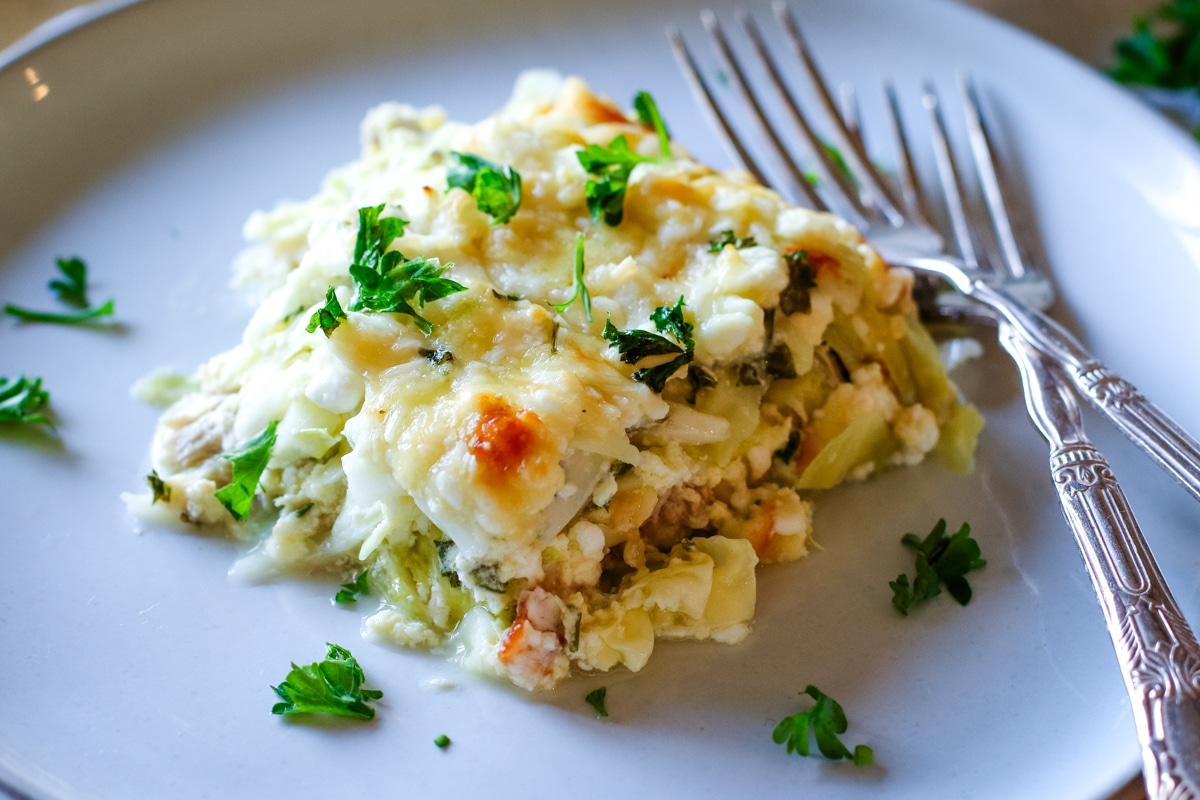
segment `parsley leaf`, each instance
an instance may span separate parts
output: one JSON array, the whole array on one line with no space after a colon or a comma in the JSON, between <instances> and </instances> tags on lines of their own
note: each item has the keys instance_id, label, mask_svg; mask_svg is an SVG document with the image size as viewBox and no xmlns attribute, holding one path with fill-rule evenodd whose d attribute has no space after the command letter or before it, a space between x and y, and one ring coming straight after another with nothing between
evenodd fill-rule
<instances>
[{"instance_id":1,"label":"parsley leaf","mask_svg":"<svg viewBox=\"0 0 1200 800\"><path fill-rule=\"evenodd\" d=\"M656 103L650 93L645 91L639 91L634 99L634 108L640 121L645 125L654 128L658 138L661 157L664 161L670 159L671 155L669 134L659 111Z\"/></svg>"},{"instance_id":2,"label":"parsley leaf","mask_svg":"<svg viewBox=\"0 0 1200 800\"><path fill-rule=\"evenodd\" d=\"M258 482L268 463L275 440L278 421L272 421L262 432L239 448L221 456L232 463L232 480L228 485L215 492L214 496L221 502L235 519L240 521L246 517L258 487Z\"/></svg>"},{"instance_id":3,"label":"parsley leaf","mask_svg":"<svg viewBox=\"0 0 1200 800\"><path fill-rule=\"evenodd\" d=\"M548 303L560 313L562 313L571 306L577 297L582 296L582 303L588 322L594 322L590 293L584 282L584 237L581 231L576 237L574 260L574 271L573 286L574 290L571 296L564 303Z\"/></svg>"},{"instance_id":4,"label":"parsley leaf","mask_svg":"<svg viewBox=\"0 0 1200 800\"><path fill-rule=\"evenodd\" d=\"M946 520L941 518L924 540L910 533L904 535L902 543L916 550L915 564L916 574L910 585L908 575L902 574L888 585L893 589L893 605L904 615L915 602L932 598L940 594L942 583L956 601L965 606L971 599L972 591L965 577L968 572L985 566L978 543L970 537L970 526L965 522L954 536L946 536Z\"/></svg>"},{"instance_id":5,"label":"parsley leaf","mask_svg":"<svg viewBox=\"0 0 1200 800\"><path fill-rule=\"evenodd\" d=\"M271 713L281 715L316 713L326 713L368 721L374 717L376 711L366 703L381 698L383 693L377 690L363 689L364 675L358 663L349 651L333 643L327 643L328 652L324 660L300 667L293 662L291 671L280 685L271 687L282 701L273 706Z\"/></svg>"},{"instance_id":6,"label":"parsley leaf","mask_svg":"<svg viewBox=\"0 0 1200 800\"><path fill-rule=\"evenodd\" d=\"M599 687L586 695L584 699L595 711L598 717L605 718L609 716L606 706L606 695L607 691L606 687Z\"/></svg>"},{"instance_id":7,"label":"parsley leaf","mask_svg":"<svg viewBox=\"0 0 1200 800\"><path fill-rule=\"evenodd\" d=\"M713 253L718 253L722 251L726 245L732 245L737 249L742 249L756 246L757 243L753 236L741 237L735 237L734 231L730 229L721 232L720 238L709 241L708 252Z\"/></svg>"},{"instance_id":8,"label":"parsley leaf","mask_svg":"<svg viewBox=\"0 0 1200 800\"><path fill-rule=\"evenodd\" d=\"M447 168L448 191L454 188L464 189L475 198L477 210L492 216L492 224L506 223L520 208L522 197L521 176L510 166L503 167L479 156L450 150L453 161Z\"/></svg>"},{"instance_id":9,"label":"parsley leaf","mask_svg":"<svg viewBox=\"0 0 1200 800\"><path fill-rule=\"evenodd\" d=\"M50 418L39 412L49 402L50 393L42 388L42 378L27 379L23 374L11 379L0 376L0 422L6 422L28 424L43 424L53 429L54 423Z\"/></svg>"},{"instance_id":10,"label":"parsley leaf","mask_svg":"<svg viewBox=\"0 0 1200 800\"><path fill-rule=\"evenodd\" d=\"M623 205L630 175L637 164L654 162L653 159L640 156L629 148L626 137L622 134L614 138L607 147L590 144L576 154L580 164L594 178L586 182L585 193L588 208L593 221L602 215L606 224L613 227L619 225L623 219Z\"/></svg>"},{"instance_id":11,"label":"parsley leaf","mask_svg":"<svg viewBox=\"0 0 1200 800\"><path fill-rule=\"evenodd\" d=\"M70 258L57 258L56 263L66 280L51 280L48 285L51 290L55 292L62 303L80 308L89 306L86 291L86 276L87 268L85 263L77 257Z\"/></svg>"},{"instance_id":12,"label":"parsley leaf","mask_svg":"<svg viewBox=\"0 0 1200 800\"><path fill-rule=\"evenodd\" d=\"M1116 80L1124 83L1155 86L1170 89L1200 89L1200 2L1196 0L1169 0L1144 15L1134 18L1132 34L1117 41L1114 47L1116 62L1108 74Z\"/></svg>"},{"instance_id":13,"label":"parsley leaf","mask_svg":"<svg viewBox=\"0 0 1200 800\"><path fill-rule=\"evenodd\" d=\"M5 313L27 322L39 322L63 324L76 324L88 322L101 317L110 316L114 313L114 301L110 299L100 307L83 309L73 313L59 313L38 311L27 309L11 304L6 304L4 308Z\"/></svg>"},{"instance_id":14,"label":"parsley leaf","mask_svg":"<svg viewBox=\"0 0 1200 800\"><path fill-rule=\"evenodd\" d=\"M639 369L633 373L633 380L644 383L654 391L661 393L667 380L679 369L693 360L694 352L693 326L683 318L684 299L682 295L673 307L657 307L650 317L659 333L670 333L680 344L675 344L664 336L638 329L619 331L608 319L601 336L617 348L622 361L628 364L635 364L647 357L656 356L675 355L673 359L657 366Z\"/></svg>"},{"instance_id":15,"label":"parsley leaf","mask_svg":"<svg viewBox=\"0 0 1200 800\"><path fill-rule=\"evenodd\" d=\"M152 490L153 496L152 505L160 501L169 502L172 490L171 486L161 479L156 470L152 470L147 476L147 480Z\"/></svg>"},{"instance_id":16,"label":"parsley leaf","mask_svg":"<svg viewBox=\"0 0 1200 800\"><path fill-rule=\"evenodd\" d=\"M56 263L65 280L54 279L47 284L63 304L75 307L77 311L66 313L59 313L31 310L11 304L4 305L4 313L27 322L39 322L63 324L76 324L85 323L101 317L110 316L114 313L114 301L110 299L100 306L93 308L88 307L88 301L86 291L86 280L87 268L85 263L77 257L56 259Z\"/></svg>"},{"instance_id":17,"label":"parsley leaf","mask_svg":"<svg viewBox=\"0 0 1200 800\"><path fill-rule=\"evenodd\" d=\"M366 570L362 570L352 582L342 584L339 591L334 595L333 602L337 604L351 604L356 603L359 597L371 594L367 581L368 574Z\"/></svg>"},{"instance_id":18,"label":"parsley leaf","mask_svg":"<svg viewBox=\"0 0 1200 800\"><path fill-rule=\"evenodd\" d=\"M789 275L788 284L780 295L779 308L787 315L798 313L808 313L811 309L811 290L816 287L816 271L810 261L806 250L797 250L783 254Z\"/></svg>"},{"instance_id":19,"label":"parsley leaf","mask_svg":"<svg viewBox=\"0 0 1200 800\"><path fill-rule=\"evenodd\" d=\"M784 446L778 450L774 452L774 456L785 464L790 464L798 451L801 440L800 431L792 430Z\"/></svg>"},{"instance_id":20,"label":"parsley leaf","mask_svg":"<svg viewBox=\"0 0 1200 800\"><path fill-rule=\"evenodd\" d=\"M416 258L407 260L400 251L387 249L402 232L407 221L395 218L379 219L385 205L374 207L359 208L360 225L357 238L354 262L348 270L358 286L358 294L350 309L356 311L403 313L409 315L420 330L428 335L433 331L432 323L422 317L417 309L427 303L467 289L462 285L441 275L452 265L441 266L437 259Z\"/></svg>"},{"instance_id":21,"label":"parsley leaf","mask_svg":"<svg viewBox=\"0 0 1200 800\"><path fill-rule=\"evenodd\" d=\"M857 745L852 753L837 736L846 732L848 725L843 709L837 702L811 684L804 690L816 703L806 711L783 718L773 731L772 740L778 744L786 744L787 752L809 756L809 734L811 730L816 739L818 748L822 755L831 760L851 759L857 766L869 766L873 761L873 750L864 744Z\"/></svg>"},{"instance_id":22,"label":"parsley leaf","mask_svg":"<svg viewBox=\"0 0 1200 800\"><path fill-rule=\"evenodd\" d=\"M451 740L446 734L439 734L434 740L434 744L439 748L444 750L451 744Z\"/></svg>"},{"instance_id":23,"label":"parsley leaf","mask_svg":"<svg viewBox=\"0 0 1200 800\"><path fill-rule=\"evenodd\" d=\"M319 327L326 337L330 337L333 331L341 324L340 320L348 318L346 313L341 306L336 296L335 289L331 286L327 291L324 306L314 311L306 327L306 332L313 333Z\"/></svg>"}]
</instances>

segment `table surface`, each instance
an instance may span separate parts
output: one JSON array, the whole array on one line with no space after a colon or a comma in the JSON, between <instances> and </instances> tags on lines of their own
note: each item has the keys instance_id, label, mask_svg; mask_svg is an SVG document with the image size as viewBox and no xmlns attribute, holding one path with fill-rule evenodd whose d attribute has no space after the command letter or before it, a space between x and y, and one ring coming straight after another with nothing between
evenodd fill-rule
<instances>
[{"instance_id":1,"label":"table surface","mask_svg":"<svg viewBox=\"0 0 1200 800\"><path fill-rule=\"evenodd\" d=\"M1057 46L1092 66L1103 69L1111 63L1112 42L1128 31L1133 17L1159 5L1162 0L960 0L1013 24ZM48 19L69 9L88 4L77 0L0 0L0 51L15 42ZM1139 781L1135 779L1109 800L1144 800L1146 796Z\"/></svg>"}]
</instances>

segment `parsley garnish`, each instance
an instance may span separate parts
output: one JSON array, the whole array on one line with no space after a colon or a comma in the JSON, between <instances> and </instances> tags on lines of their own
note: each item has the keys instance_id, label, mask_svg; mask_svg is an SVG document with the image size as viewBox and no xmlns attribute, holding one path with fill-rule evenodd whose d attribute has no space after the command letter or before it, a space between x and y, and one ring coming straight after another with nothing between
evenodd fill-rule
<instances>
[{"instance_id":1,"label":"parsley garnish","mask_svg":"<svg viewBox=\"0 0 1200 800\"><path fill-rule=\"evenodd\" d=\"M434 744L440 749L446 749L451 744L451 740L446 734L439 734L434 740Z\"/></svg>"},{"instance_id":2,"label":"parsley garnish","mask_svg":"<svg viewBox=\"0 0 1200 800\"><path fill-rule=\"evenodd\" d=\"M358 574L352 582L342 584L339 591L335 595L333 599L334 603L343 605L356 603L359 597L371 594L367 581L367 573L366 569Z\"/></svg>"},{"instance_id":3,"label":"parsley garnish","mask_svg":"<svg viewBox=\"0 0 1200 800\"><path fill-rule=\"evenodd\" d=\"M615 227L623 221L623 205L630 175L637 164L654 162L651 158L642 157L630 150L626 137L622 134L614 138L607 147L590 144L576 154L580 164L594 179L588 180L585 186L585 194L588 208L593 221L602 215L606 224Z\"/></svg>"},{"instance_id":4,"label":"parsley garnish","mask_svg":"<svg viewBox=\"0 0 1200 800\"><path fill-rule=\"evenodd\" d=\"M366 703L381 698L383 693L377 690L363 689L364 676L361 667L349 651L332 643L327 643L328 652L324 660L300 667L293 662L291 671L280 685L271 687L283 701L273 706L272 713L282 715L314 713L326 713L370 721L375 715L375 710Z\"/></svg>"},{"instance_id":5,"label":"parsley garnish","mask_svg":"<svg viewBox=\"0 0 1200 800\"><path fill-rule=\"evenodd\" d=\"M147 480L152 490L153 496L152 505L160 501L169 502L172 490L171 486L162 480L154 469L147 476Z\"/></svg>"},{"instance_id":6,"label":"parsley garnish","mask_svg":"<svg viewBox=\"0 0 1200 800\"><path fill-rule=\"evenodd\" d=\"M1117 41L1114 47L1116 63L1109 73L1115 80L1125 83L1154 86L1172 89L1200 89L1200 2L1196 0L1171 0L1158 6L1147 14L1134 17L1132 34Z\"/></svg>"},{"instance_id":7,"label":"parsley garnish","mask_svg":"<svg viewBox=\"0 0 1200 800\"><path fill-rule=\"evenodd\" d=\"M671 155L669 134L660 114L656 103L650 93L645 91L639 91L634 99L634 108L640 121L645 125L654 128L658 138L661 157L664 161L670 159Z\"/></svg>"},{"instance_id":8,"label":"parsley garnish","mask_svg":"<svg viewBox=\"0 0 1200 800\"><path fill-rule=\"evenodd\" d=\"M576 237L574 261L573 293L564 303L548 303L560 313L562 313L573 304L576 298L582 296L582 303L588 322L594 322L590 293L584 282L584 237L581 231Z\"/></svg>"},{"instance_id":9,"label":"parsley garnish","mask_svg":"<svg viewBox=\"0 0 1200 800\"><path fill-rule=\"evenodd\" d=\"M330 337L333 331L340 325L340 321L347 318L346 313L341 306L336 296L335 289L331 286L327 291L324 306L314 311L306 327L306 332L313 333L319 327L326 337Z\"/></svg>"},{"instance_id":10,"label":"parsley garnish","mask_svg":"<svg viewBox=\"0 0 1200 800\"><path fill-rule=\"evenodd\" d=\"M713 253L719 253L727 245L732 245L737 249L743 249L749 247L753 247L757 245L756 241L753 236L740 237L736 237L734 231L730 229L721 232L720 238L709 241L708 252Z\"/></svg>"},{"instance_id":11,"label":"parsley garnish","mask_svg":"<svg viewBox=\"0 0 1200 800\"><path fill-rule=\"evenodd\" d=\"M110 316L114 313L114 301L110 299L100 306L93 308L89 307L86 290L86 264L79 258L57 258L56 263L65 280L53 279L47 285L58 297L59 301L78 310L70 313L59 313L30 310L7 303L4 308L5 313L27 322L40 322L64 324L77 324L87 322L101 317Z\"/></svg>"},{"instance_id":12,"label":"parsley garnish","mask_svg":"<svg viewBox=\"0 0 1200 800\"><path fill-rule=\"evenodd\" d=\"M873 761L873 750L864 744L857 745L852 753L837 736L846 732L848 725L843 709L837 702L811 684L804 690L816 703L806 711L784 718L773 731L772 740L778 744L786 744L787 752L809 756L809 736L810 728L816 739L818 748L822 755L831 760L851 759L857 766L869 766Z\"/></svg>"},{"instance_id":13,"label":"parsley garnish","mask_svg":"<svg viewBox=\"0 0 1200 800\"><path fill-rule=\"evenodd\" d=\"M256 492L259 480L269 461L272 448L275 443L278 421L272 421L262 432L239 448L221 456L231 462L233 475L230 483L213 494L237 521L246 517Z\"/></svg>"},{"instance_id":14,"label":"parsley garnish","mask_svg":"<svg viewBox=\"0 0 1200 800\"><path fill-rule=\"evenodd\" d=\"M784 446L775 452L773 455L785 464L790 464L798 451L801 440L800 432L793 430L790 434Z\"/></svg>"},{"instance_id":15,"label":"parsley garnish","mask_svg":"<svg viewBox=\"0 0 1200 800\"><path fill-rule=\"evenodd\" d=\"M62 303L79 308L86 308L89 304L86 292L86 276L87 268L85 263L77 257L66 258L56 258L57 266L64 276L65 280L51 280L48 285L51 290L55 292Z\"/></svg>"},{"instance_id":16,"label":"parsley garnish","mask_svg":"<svg viewBox=\"0 0 1200 800\"><path fill-rule=\"evenodd\" d=\"M11 379L0 376L0 422L31 424L43 424L53 429L54 423L50 418L39 412L49 402L50 393L42 388L42 378L27 379L23 374Z\"/></svg>"},{"instance_id":17,"label":"parsley garnish","mask_svg":"<svg viewBox=\"0 0 1200 800\"><path fill-rule=\"evenodd\" d=\"M387 249L402 232L407 221L396 218L379 219L385 205L359 208L360 224L353 263L348 270L358 286L358 295L350 310L358 311L403 313L411 316L418 328L428 335L433 331L432 323L420 316L417 309L427 303L466 289L463 285L441 276L452 265L440 266L437 259L416 258L407 260L400 251Z\"/></svg>"},{"instance_id":18,"label":"parsley garnish","mask_svg":"<svg viewBox=\"0 0 1200 800\"><path fill-rule=\"evenodd\" d=\"M694 360L693 326L683 318L684 300L682 296L673 307L657 307L650 317L659 333L670 333L683 347L679 346L663 336L639 329L620 331L608 320L602 333L603 338L617 348L622 361L628 364L635 364L647 357L673 355L673 359L661 365L639 369L632 376L635 381L644 383L654 391L661 393L667 380L680 368Z\"/></svg>"},{"instance_id":19,"label":"parsley garnish","mask_svg":"<svg viewBox=\"0 0 1200 800\"><path fill-rule=\"evenodd\" d=\"M600 687L587 694L584 699L595 711L598 717L607 718L608 714L606 706L606 695L607 691L606 687Z\"/></svg>"},{"instance_id":20,"label":"parsley garnish","mask_svg":"<svg viewBox=\"0 0 1200 800\"><path fill-rule=\"evenodd\" d=\"M806 313L811 310L811 290L816 287L816 272L810 261L806 250L794 250L783 255L789 274L788 284L780 295L779 307L785 314Z\"/></svg>"},{"instance_id":21,"label":"parsley garnish","mask_svg":"<svg viewBox=\"0 0 1200 800\"><path fill-rule=\"evenodd\" d=\"M916 575L911 585L907 574L902 574L888 585L893 589L893 605L903 614L907 615L909 607L916 602L932 598L941 593L940 584L945 584L947 590L956 601L965 606L971 600L972 590L965 578L968 572L985 566L978 543L970 537L970 526L965 522L954 536L946 536L946 520L941 518L924 540L911 533L905 534L902 543L916 550Z\"/></svg>"},{"instance_id":22,"label":"parsley garnish","mask_svg":"<svg viewBox=\"0 0 1200 800\"><path fill-rule=\"evenodd\" d=\"M447 169L448 190L455 188L462 188L475 198L477 210L492 216L492 224L505 224L520 208L522 197L521 176L510 166L503 167L479 156L473 154L450 151L452 162Z\"/></svg>"}]
</instances>

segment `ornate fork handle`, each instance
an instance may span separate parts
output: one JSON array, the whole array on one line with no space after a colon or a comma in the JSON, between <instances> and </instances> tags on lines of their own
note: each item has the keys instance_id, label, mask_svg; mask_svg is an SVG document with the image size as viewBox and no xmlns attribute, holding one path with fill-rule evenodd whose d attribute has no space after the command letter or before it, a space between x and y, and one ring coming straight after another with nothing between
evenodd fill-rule
<instances>
[{"instance_id":1,"label":"ornate fork handle","mask_svg":"<svg viewBox=\"0 0 1200 800\"><path fill-rule=\"evenodd\" d=\"M1122 491L1101 453L1087 439L1082 428L1078 407L1061 373L1010 324L1001 322L1000 341L1019 366L1030 416L1051 445L1050 468L1065 516L1076 537L1105 616L1131 700L1143 754L1144 771L1149 797L1155 800L1200 798L1200 647L1168 589Z\"/></svg>"},{"instance_id":2,"label":"ornate fork handle","mask_svg":"<svg viewBox=\"0 0 1200 800\"><path fill-rule=\"evenodd\" d=\"M1137 445L1200 501L1200 444L1131 384L1120 377L1090 354L1075 337L1055 321L1031 308L1005 289L974 276L964 267L946 258L893 258L892 263L941 274L962 292L994 309L1031 344L1062 367L1066 374L1084 396L1128 438Z\"/></svg>"}]
</instances>

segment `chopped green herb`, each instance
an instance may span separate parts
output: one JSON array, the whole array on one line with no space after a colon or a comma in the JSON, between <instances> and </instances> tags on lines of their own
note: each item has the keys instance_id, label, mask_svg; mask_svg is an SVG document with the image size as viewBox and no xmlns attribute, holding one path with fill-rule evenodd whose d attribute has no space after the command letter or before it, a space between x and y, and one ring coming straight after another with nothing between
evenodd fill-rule
<instances>
[{"instance_id":1,"label":"chopped green herb","mask_svg":"<svg viewBox=\"0 0 1200 800\"><path fill-rule=\"evenodd\" d=\"M432 323L422 317L417 310L425 304L457 292L465 291L466 287L441 275L452 265L440 266L438 260L422 258L407 259L400 251L387 249L395 239L402 234L406 221L396 218L379 219L385 205L359 208L360 223L354 261L348 270L358 286L358 295L349 310L375 312L393 312L409 315L420 330L428 335L433 331Z\"/></svg>"},{"instance_id":2,"label":"chopped green herb","mask_svg":"<svg viewBox=\"0 0 1200 800\"><path fill-rule=\"evenodd\" d=\"M600 687L587 694L584 699L595 711L598 717L607 718L609 715L606 706L606 695L607 691L606 687Z\"/></svg>"},{"instance_id":3,"label":"chopped green herb","mask_svg":"<svg viewBox=\"0 0 1200 800\"><path fill-rule=\"evenodd\" d=\"M522 196L521 176L510 166L502 166L476 155L450 151L452 162L447 169L448 190L461 187L475 198L478 210L491 216L493 225L506 223L520 208Z\"/></svg>"},{"instance_id":4,"label":"chopped green herb","mask_svg":"<svg viewBox=\"0 0 1200 800\"><path fill-rule=\"evenodd\" d=\"M553 320L552 323L550 341L552 355L557 355L558 351L557 342L559 331L561 326L558 320Z\"/></svg>"},{"instance_id":5,"label":"chopped green herb","mask_svg":"<svg viewBox=\"0 0 1200 800\"><path fill-rule=\"evenodd\" d=\"M367 581L368 574L366 570L362 570L352 582L341 585L340 589L335 595L333 599L334 603L343 605L356 603L359 597L371 594Z\"/></svg>"},{"instance_id":6,"label":"chopped green herb","mask_svg":"<svg viewBox=\"0 0 1200 800\"><path fill-rule=\"evenodd\" d=\"M811 684L804 690L816 703L806 711L784 718L773 731L772 740L778 744L785 744L788 752L808 757L810 750L810 729L815 737L820 754L832 760L850 759L857 766L870 766L873 761L873 750L869 747L860 743L852 753L838 737L846 732L848 725L845 714L840 704Z\"/></svg>"},{"instance_id":7,"label":"chopped green herb","mask_svg":"<svg viewBox=\"0 0 1200 800\"><path fill-rule=\"evenodd\" d=\"M656 103L650 93L645 91L639 91L634 99L634 108L640 121L645 125L654 129L657 135L659 143L661 158L668 161L671 157L670 140L668 131L662 118Z\"/></svg>"},{"instance_id":8,"label":"chopped green herb","mask_svg":"<svg viewBox=\"0 0 1200 800\"><path fill-rule=\"evenodd\" d=\"M169 502L172 490L170 485L164 482L154 469L147 476L147 480L152 490L153 496L152 505L160 501Z\"/></svg>"},{"instance_id":9,"label":"chopped green herb","mask_svg":"<svg viewBox=\"0 0 1200 800\"><path fill-rule=\"evenodd\" d=\"M12 379L0 376L0 422L7 422L29 424L43 424L53 429L54 423L50 418L39 412L48 403L50 396L48 391L42 389L42 378L28 379L22 375Z\"/></svg>"},{"instance_id":10,"label":"chopped green herb","mask_svg":"<svg viewBox=\"0 0 1200 800\"><path fill-rule=\"evenodd\" d=\"M295 517L300 518L304 516L308 513L314 508L315 504L314 502L310 502L295 511Z\"/></svg>"},{"instance_id":11,"label":"chopped green herb","mask_svg":"<svg viewBox=\"0 0 1200 800\"><path fill-rule=\"evenodd\" d=\"M522 295L503 294L493 288L492 291L493 296L497 299L511 301L515 302L524 299Z\"/></svg>"},{"instance_id":12,"label":"chopped green herb","mask_svg":"<svg viewBox=\"0 0 1200 800\"><path fill-rule=\"evenodd\" d=\"M605 147L591 143L577 153L580 164L593 178L585 184L585 195L589 211L593 220L603 217L606 224L615 227L623 221L623 205L630 175L637 164L650 163L653 159L640 156L630 149L625 135L618 135Z\"/></svg>"},{"instance_id":13,"label":"chopped green herb","mask_svg":"<svg viewBox=\"0 0 1200 800\"><path fill-rule=\"evenodd\" d=\"M793 356L789 346L783 341L770 347L765 355L764 366L766 372L770 377L778 379L794 379L798 377Z\"/></svg>"},{"instance_id":14,"label":"chopped green herb","mask_svg":"<svg viewBox=\"0 0 1200 800\"><path fill-rule=\"evenodd\" d=\"M785 314L806 313L811 310L811 290L816 287L816 271L810 261L806 250L794 250L783 255L789 274L788 284L780 295L779 307Z\"/></svg>"},{"instance_id":15,"label":"chopped green herb","mask_svg":"<svg viewBox=\"0 0 1200 800\"><path fill-rule=\"evenodd\" d=\"M239 448L221 456L232 463L232 480L228 485L215 492L214 497L223 504L236 520L243 520L248 513L257 489L259 480L268 463L275 440L278 421L272 421L262 432Z\"/></svg>"},{"instance_id":16,"label":"chopped green herb","mask_svg":"<svg viewBox=\"0 0 1200 800\"><path fill-rule=\"evenodd\" d=\"M439 734L434 740L434 744L439 748L444 750L451 744L451 740L446 734Z\"/></svg>"},{"instance_id":17,"label":"chopped green herb","mask_svg":"<svg viewBox=\"0 0 1200 800\"><path fill-rule=\"evenodd\" d=\"M679 369L693 360L694 352L693 326L683 318L684 299L682 295L673 307L658 307L650 316L659 333L670 333L680 344L675 344L664 336L638 329L620 331L608 320L602 333L603 338L617 348L622 361L628 364L635 364L647 357L672 355L676 357L665 363L655 366L636 370L632 376L635 381L644 383L654 391L661 393L667 380Z\"/></svg>"},{"instance_id":18,"label":"chopped green herb","mask_svg":"<svg viewBox=\"0 0 1200 800\"><path fill-rule=\"evenodd\" d=\"M419 348L418 353L429 361L432 366L440 366L454 361L454 354L447 348L440 346L434 349Z\"/></svg>"},{"instance_id":19,"label":"chopped green herb","mask_svg":"<svg viewBox=\"0 0 1200 800\"><path fill-rule=\"evenodd\" d=\"M903 574L889 584L893 591L893 605L904 615L915 602L933 598L939 594L942 583L951 595L960 605L967 605L972 595L972 590L965 577L968 572L985 566L978 543L970 535L970 526L965 522L954 536L946 536L946 520L941 518L924 540L912 533L905 534L901 542L915 550L916 575L911 584L907 575Z\"/></svg>"},{"instance_id":20,"label":"chopped green herb","mask_svg":"<svg viewBox=\"0 0 1200 800\"><path fill-rule=\"evenodd\" d=\"M734 231L730 229L721 232L720 238L709 241L708 252L713 253L719 253L727 245L732 245L737 249L743 249L749 247L753 247L757 245L756 241L753 236L741 237L736 237Z\"/></svg>"},{"instance_id":21,"label":"chopped green herb","mask_svg":"<svg viewBox=\"0 0 1200 800\"><path fill-rule=\"evenodd\" d=\"M27 309L10 304L6 304L4 308L5 313L27 322L38 322L64 324L76 324L85 323L102 317L111 316L114 312L114 300L109 300L99 307L85 309L71 313L60 313L36 311Z\"/></svg>"},{"instance_id":22,"label":"chopped green herb","mask_svg":"<svg viewBox=\"0 0 1200 800\"><path fill-rule=\"evenodd\" d=\"M65 280L51 280L48 285L50 289L56 293L60 302L79 308L86 308L89 304L86 291L86 278L87 268L85 263L77 257L57 258L56 263Z\"/></svg>"},{"instance_id":23,"label":"chopped green herb","mask_svg":"<svg viewBox=\"0 0 1200 800\"><path fill-rule=\"evenodd\" d=\"M584 281L584 239L583 232L578 232L576 238L574 255L573 294L564 303L548 303L560 313L565 312L574 302L577 297L582 297L582 303L588 322L594 322L590 293Z\"/></svg>"},{"instance_id":24,"label":"chopped green herb","mask_svg":"<svg viewBox=\"0 0 1200 800\"><path fill-rule=\"evenodd\" d=\"M349 651L332 643L327 643L328 652L324 660L300 667L293 662L291 671L280 685L271 687L282 701L273 706L272 713L280 715L326 713L368 721L375 716L375 709L366 704L382 697L381 691L362 688L364 677L361 667Z\"/></svg>"},{"instance_id":25,"label":"chopped green herb","mask_svg":"<svg viewBox=\"0 0 1200 800\"><path fill-rule=\"evenodd\" d=\"M1132 33L1116 42L1114 48L1116 62L1108 74L1116 80L1125 83L1160 87L1168 89L1200 89L1200 0L1170 0L1153 9L1147 14L1134 17Z\"/></svg>"},{"instance_id":26,"label":"chopped green herb","mask_svg":"<svg viewBox=\"0 0 1200 800\"><path fill-rule=\"evenodd\" d=\"M507 587L507 582L500 579L499 569L497 564L483 564L472 570L470 574L477 586L498 593L503 593Z\"/></svg>"},{"instance_id":27,"label":"chopped green herb","mask_svg":"<svg viewBox=\"0 0 1200 800\"><path fill-rule=\"evenodd\" d=\"M38 322L64 324L75 324L86 323L105 316L111 316L114 312L114 301L110 299L97 308L89 308L86 290L87 266L80 258L56 258L56 263L65 280L54 279L47 284L63 304L74 307L77 311L66 313L60 313L31 310L7 303L4 308L5 313L27 322Z\"/></svg>"},{"instance_id":28,"label":"chopped green herb","mask_svg":"<svg viewBox=\"0 0 1200 800\"><path fill-rule=\"evenodd\" d=\"M341 306L337 298L334 287L328 288L324 305L313 313L306 327L306 332L313 333L319 327L326 337L330 337L333 331L340 325L340 321L347 318L346 313Z\"/></svg>"},{"instance_id":29,"label":"chopped green herb","mask_svg":"<svg viewBox=\"0 0 1200 800\"><path fill-rule=\"evenodd\" d=\"M774 453L774 456L785 464L790 464L798 451L801 440L801 436L799 431L792 431L789 436L785 445Z\"/></svg>"}]
</instances>

